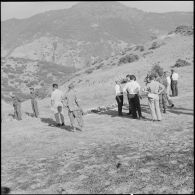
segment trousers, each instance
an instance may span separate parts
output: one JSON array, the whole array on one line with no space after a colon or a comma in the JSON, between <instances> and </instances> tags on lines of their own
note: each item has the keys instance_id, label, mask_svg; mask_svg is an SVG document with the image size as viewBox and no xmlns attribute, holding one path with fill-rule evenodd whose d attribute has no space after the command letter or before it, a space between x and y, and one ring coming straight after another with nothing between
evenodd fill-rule
<instances>
[{"instance_id":1,"label":"trousers","mask_svg":"<svg viewBox=\"0 0 195 195\"><path fill-rule=\"evenodd\" d=\"M127 97L129 105L129 113L131 113L131 109L130 98L129 94L127 94Z\"/></svg>"},{"instance_id":2,"label":"trousers","mask_svg":"<svg viewBox=\"0 0 195 195\"><path fill-rule=\"evenodd\" d=\"M116 96L116 100L118 105L118 115L122 115L122 111L123 101L123 95L118 95L120 96Z\"/></svg>"},{"instance_id":3,"label":"trousers","mask_svg":"<svg viewBox=\"0 0 195 195\"><path fill-rule=\"evenodd\" d=\"M162 118L159 104L159 100L150 98L148 98L148 102L149 106L151 112L152 120L162 120Z\"/></svg>"},{"instance_id":4,"label":"trousers","mask_svg":"<svg viewBox=\"0 0 195 195\"><path fill-rule=\"evenodd\" d=\"M18 120L22 120L21 111L21 104L20 103L16 105L14 105L14 118Z\"/></svg>"},{"instance_id":5,"label":"trousers","mask_svg":"<svg viewBox=\"0 0 195 195\"><path fill-rule=\"evenodd\" d=\"M129 98L130 102L131 110L133 118L137 118L137 110L138 112L139 117L143 116L142 115L141 111L141 107L139 97L137 94L129 94Z\"/></svg>"},{"instance_id":6,"label":"trousers","mask_svg":"<svg viewBox=\"0 0 195 195\"><path fill-rule=\"evenodd\" d=\"M173 96L178 96L178 90L177 81L176 80L172 80L171 83L172 96L175 97Z\"/></svg>"},{"instance_id":7,"label":"trousers","mask_svg":"<svg viewBox=\"0 0 195 195\"><path fill-rule=\"evenodd\" d=\"M38 109L38 105L37 100L32 99L31 102L33 112L35 117L38 117L39 113Z\"/></svg>"},{"instance_id":8,"label":"trousers","mask_svg":"<svg viewBox=\"0 0 195 195\"><path fill-rule=\"evenodd\" d=\"M60 106L57 107L58 113L56 113L54 114L56 121L57 124L61 124L64 123L64 117L62 113L62 107Z\"/></svg>"},{"instance_id":9,"label":"trousers","mask_svg":"<svg viewBox=\"0 0 195 195\"><path fill-rule=\"evenodd\" d=\"M159 95L159 101L161 113L163 110L163 108L166 112L167 106L167 94L165 93L163 93Z\"/></svg>"},{"instance_id":10,"label":"trousers","mask_svg":"<svg viewBox=\"0 0 195 195\"><path fill-rule=\"evenodd\" d=\"M71 125L74 127L75 127L75 118L77 121L80 128L81 126L81 129L84 125L82 114L83 113L79 110L71 111L69 109L68 113Z\"/></svg>"}]
</instances>

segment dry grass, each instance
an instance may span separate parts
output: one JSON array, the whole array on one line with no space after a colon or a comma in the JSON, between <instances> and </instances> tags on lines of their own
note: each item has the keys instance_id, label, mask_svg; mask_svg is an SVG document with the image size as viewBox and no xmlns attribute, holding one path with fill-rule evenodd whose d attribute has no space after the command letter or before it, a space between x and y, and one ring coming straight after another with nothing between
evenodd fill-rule
<instances>
[{"instance_id":1,"label":"dry grass","mask_svg":"<svg viewBox=\"0 0 195 195\"><path fill-rule=\"evenodd\" d=\"M58 128L50 126L52 116L50 111L48 98L40 102L41 120L24 116L23 121L19 122L15 121L2 123L2 185L11 188L12 192L16 194L29 193L52 193L56 194L65 193L134 193L155 193L189 193L193 194L194 190L193 183L194 179L193 168L194 164L193 131L193 75L192 66L177 69L180 75L179 90L179 97L174 98L175 109L168 109L167 114L163 115L163 121L158 123L154 123L149 120L151 118L146 99L141 100L143 114L147 119L146 121L134 120L127 117L118 117L115 109L96 114L90 114L85 116L85 127L84 132L78 131L74 133L69 131L69 121L66 114L65 120L66 122L66 128ZM137 80L141 82L144 78L149 65L144 66L144 61L139 61L131 64L134 66L128 68L129 64L114 68L110 70L98 70L87 76L78 76L82 81L79 85L78 90L81 101L84 108L110 104L115 102L113 88L113 80L115 73L122 74L129 71L137 73ZM166 69L177 59L179 54L182 59L187 53L179 53L179 51L185 52L178 46L184 42L177 42L178 47L174 47L170 50L178 48L178 54L173 55L170 51L166 51L166 45L156 50L154 56L150 56L148 60L153 58L153 63L160 59L159 49L168 56L162 63ZM23 103L23 112L30 112L30 102ZM87 86L83 81L88 79L91 83L96 82L91 86ZM124 112L128 112L128 108L124 107ZM169 63L165 60L170 60Z\"/></svg>"}]
</instances>

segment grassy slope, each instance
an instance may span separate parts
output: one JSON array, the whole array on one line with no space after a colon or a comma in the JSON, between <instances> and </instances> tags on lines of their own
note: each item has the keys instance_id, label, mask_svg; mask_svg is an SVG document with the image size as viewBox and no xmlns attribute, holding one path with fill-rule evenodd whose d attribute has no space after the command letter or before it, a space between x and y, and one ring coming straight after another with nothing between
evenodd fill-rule
<instances>
[{"instance_id":1,"label":"grassy slope","mask_svg":"<svg viewBox=\"0 0 195 195\"><path fill-rule=\"evenodd\" d=\"M49 117L53 117L49 109L48 103L48 99L40 102L41 120L32 118L25 116L22 122L17 121L2 123L2 185L8 186L16 193L60 193L64 189L63 193L193 193L193 187L193 92L193 66L177 69L180 75L179 90L179 97L174 99L176 108L163 115L163 121L160 123L151 123L151 121L138 121L132 120L127 117L122 118L118 117L116 110L111 110L104 113L85 115L85 132L80 132L72 133L64 129L59 129L47 125L53 121ZM171 39L168 45L163 46L155 51L153 55L147 57L148 64L143 61L125 65L102 71L98 71L88 76L82 76L85 80L89 79L97 81L104 81L104 83L94 84L92 88L83 83L78 90L80 98L85 109L90 106L98 106L104 104L110 104L114 99L113 82L115 77L119 74L134 73L137 77L138 82L143 86L143 78L151 62L160 61L167 70L178 58L192 57L192 39L187 37ZM150 118L147 102L145 99L141 101L144 116ZM24 103L23 108L23 112L30 112L29 101ZM68 129L69 121L66 114L66 129ZM122 163L118 168L116 167L117 163ZM124 113L128 109L124 107Z\"/></svg>"}]
</instances>

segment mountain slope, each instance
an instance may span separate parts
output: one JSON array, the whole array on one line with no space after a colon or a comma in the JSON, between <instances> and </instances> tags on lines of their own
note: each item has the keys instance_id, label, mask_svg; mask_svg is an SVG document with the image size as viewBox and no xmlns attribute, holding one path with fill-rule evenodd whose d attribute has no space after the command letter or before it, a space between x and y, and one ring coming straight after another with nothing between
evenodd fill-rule
<instances>
[{"instance_id":1,"label":"mountain slope","mask_svg":"<svg viewBox=\"0 0 195 195\"><path fill-rule=\"evenodd\" d=\"M73 6L72 8L63 10L51 11L36 15L26 19L13 19L2 22L2 55L16 57L25 58L33 60L39 60L51 62L67 66L74 66L78 69L83 67L92 62L94 58L102 58L109 56L113 53L117 53L121 50L133 43L143 42L150 39L152 36L168 32L172 29L181 24L185 25L189 25L193 23L192 17L192 13L188 12L185 13L181 12L160 14L154 13L148 13L132 8L127 7L117 2L82 2Z\"/></svg>"},{"instance_id":2,"label":"mountain slope","mask_svg":"<svg viewBox=\"0 0 195 195\"><path fill-rule=\"evenodd\" d=\"M105 106L115 103L114 80L127 74L135 74L139 83L144 86L143 80L146 74L153 64L158 62L166 70L170 70L170 66L174 65L178 58L188 61L192 65L176 69L180 75L178 84L180 96L173 98L175 108L168 108L161 122L152 122L146 97L141 100L142 113L147 120L133 120L127 115L128 105L123 106L124 117L117 117L117 107L111 108L103 112L88 114L84 116L84 131L70 132L70 123L66 109L65 112L65 127L56 128L53 114L50 108L50 99L39 100L40 119L29 117L32 112L30 101L22 102L22 121L17 121L10 118L2 123L2 185L11 188L11 194L64 194L142 194L146 193L151 194L194 194L194 176L193 171L194 167L193 122L194 111L192 107L194 96L193 91L194 87L193 78L193 35L186 35L181 28L177 28L176 32L147 43L140 47L135 46L117 56L113 56L96 63L91 67L76 73L75 77L70 80L61 87L65 91L68 84L74 82L81 104L85 111L94 107ZM139 60L127 64L120 63L120 59L130 54L139 56ZM4 118L8 114L13 113L13 108L3 102L2 114ZM154 42L158 42L158 47L154 47Z\"/></svg>"}]
</instances>

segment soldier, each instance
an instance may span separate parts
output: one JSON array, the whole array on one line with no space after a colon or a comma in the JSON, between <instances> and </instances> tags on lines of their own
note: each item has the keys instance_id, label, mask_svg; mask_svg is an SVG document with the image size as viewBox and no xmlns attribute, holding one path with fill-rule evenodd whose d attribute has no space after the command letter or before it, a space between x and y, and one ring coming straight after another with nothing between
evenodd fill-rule
<instances>
[{"instance_id":1,"label":"soldier","mask_svg":"<svg viewBox=\"0 0 195 195\"><path fill-rule=\"evenodd\" d=\"M73 129L72 131L75 131L76 129L75 122L75 118L77 121L81 131L83 130L84 123L83 120L82 116L84 113L78 101L75 90L74 89L74 85L72 84L70 84L68 88L67 94L65 96L64 106L68 108L68 117L69 115L71 125Z\"/></svg>"},{"instance_id":2,"label":"soldier","mask_svg":"<svg viewBox=\"0 0 195 195\"><path fill-rule=\"evenodd\" d=\"M10 93L10 97L12 98L14 110L14 118L17 120L22 120L21 113L21 102L22 102L20 98L11 92Z\"/></svg>"},{"instance_id":3,"label":"soldier","mask_svg":"<svg viewBox=\"0 0 195 195\"><path fill-rule=\"evenodd\" d=\"M35 117L38 118L39 113L38 108L37 97L38 99L38 92L33 89L35 88L31 87L30 90L30 94L32 109Z\"/></svg>"}]
</instances>

